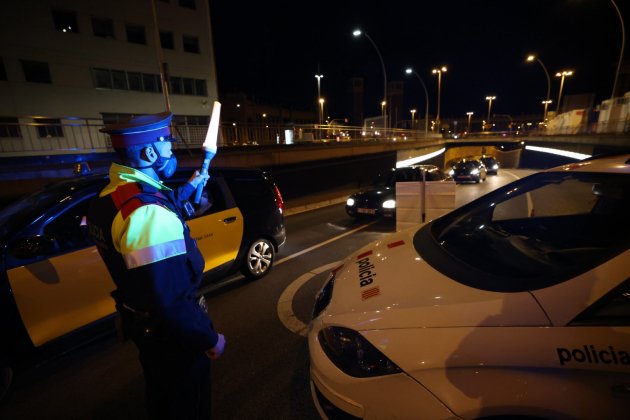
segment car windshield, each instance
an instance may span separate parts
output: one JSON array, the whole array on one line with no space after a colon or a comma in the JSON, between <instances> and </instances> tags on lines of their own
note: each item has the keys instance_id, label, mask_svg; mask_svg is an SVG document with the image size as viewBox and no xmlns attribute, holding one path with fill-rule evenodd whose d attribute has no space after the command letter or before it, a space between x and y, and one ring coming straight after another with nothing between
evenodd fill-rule
<instances>
[{"instance_id":1,"label":"car windshield","mask_svg":"<svg viewBox=\"0 0 630 420\"><path fill-rule=\"evenodd\" d=\"M474 161L467 160L469 161L463 161L459 162L456 164L456 168L462 170L471 170L477 168L478 164Z\"/></svg>"},{"instance_id":2,"label":"car windshield","mask_svg":"<svg viewBox=\"0 0 630 420\"><path fill-rule=\"evenodd\" d=\"M395 184L396 178L396 172L392 170L378 175L371 183L371 186L379 188L391 187Z\"/></svg>"},{"instance_id":3,"label":"car windshield","mask_svg":"<svg viewBox=\"0 0 630 420\"><path fill-rule=\"evenodd\" d=\"M4 208L0 212L0 240L5 241L7 238L25 227L27 223L33 222L43 215L46 211L55 205L72 196L74 192L89 185L97 185L105 186L105 179L101 176L99 177L88 177L80 179L73 179L48 185L37 191L20 199ZM103 180L98 184L97 179Z\"/></svg>"},{"instance_id":4,"label":"car windshield","mask_svg":"<svg viewBox=\"0 0 630 420\"><path fill-rule=\"evenodd\" d=\"M417 251L423 255L428 243L422 236L430 235L432 244L438 244L440 252L435 253L427 252L427 261L452 277L475 287L498 291L530 290L551 285L582 272L630 248L630 219L627 214L630 203L630 177L622 174L606 174L571 172L544 172L531 176L499 189L444 216L418 232L414 241Z\"/></svg>"}]
</instances>

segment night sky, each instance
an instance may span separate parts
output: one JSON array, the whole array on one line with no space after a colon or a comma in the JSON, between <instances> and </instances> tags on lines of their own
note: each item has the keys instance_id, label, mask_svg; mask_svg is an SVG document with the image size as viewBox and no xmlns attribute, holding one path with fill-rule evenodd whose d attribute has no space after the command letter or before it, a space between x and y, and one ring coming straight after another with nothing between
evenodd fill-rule
<instances>
[{"instance_id":1,"label":"night sky","mask_svg":"<svg viewBox=\"0 0 630 420\"><path fill-rule=\"evenodd\" d=\"M610 97L621 48L621 22L610 0L522 0L352 1L282 1L240 2L232 0L210 0L211 14L220 94L241 91L263 103L302 109L317 109L317 73L325 75L321 82L322 97L326 98L326 114L334 118L347 117L348 86L351 77L363 77L365 89L365 116L378 115L383 94L383 72L376 50L366 37L355 38L351 32L359 27L371 37L384 59L388 81L405 80L405 109L417 108L422 115L425 106L424 91L418 78L404 75L404 69L411 65L425 82L429 93L429 113L435 114L437 98L437 76L431 74L431 68L446 65L449 71L442 76L441 113L443 118L464 116L469 110L484 116L487 109L486 95L497 95L491 111L515 116L542 112L541 101L546 97L547 81L543 68L537 62L525 63L528 53L536 53L547 68L551 78L551 98L555 107L561 78L553 77L558 70L574 69L574 75L566 79L563 94L594 94L597 103ZM626 21L630 20L630 1L615 0ZM624 57L628 62L630 46L626 45Z\"/></svg>"}]
</instances>

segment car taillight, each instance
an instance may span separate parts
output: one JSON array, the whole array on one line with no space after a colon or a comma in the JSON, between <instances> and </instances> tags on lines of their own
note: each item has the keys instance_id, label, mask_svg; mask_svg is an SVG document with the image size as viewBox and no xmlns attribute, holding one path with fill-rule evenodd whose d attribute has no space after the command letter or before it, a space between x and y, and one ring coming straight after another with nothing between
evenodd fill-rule
<instances>
[{"instance_id":1,"label":"car taillight","mask_svg":"<svg viewBox=\"0 0 630 420\"><path fill-rule=\"evenodd\" d=\"M283 199L281 194L277 186L275 184L274 186L275 200L276 204L279 209L281 213L283 213L284 205Z\"/></svg>"}]
</instances>

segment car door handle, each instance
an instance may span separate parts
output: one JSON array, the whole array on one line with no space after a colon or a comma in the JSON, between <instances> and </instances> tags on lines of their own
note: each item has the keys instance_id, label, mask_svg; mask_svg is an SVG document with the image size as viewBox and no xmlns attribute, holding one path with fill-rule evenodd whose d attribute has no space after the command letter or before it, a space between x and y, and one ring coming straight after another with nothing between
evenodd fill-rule
<instances>
[{"instance_id":1,"label":"car door handle","mask_svg":"<svg viewBox=\"0 0 630 420\"><path fill-rule=\"evenodd\" d=\"M237 216L233 216L231 217L230 217L223 219L223 223L228 224L235 222L237 218L235 217Z\"/></svg>"}]
</instances>

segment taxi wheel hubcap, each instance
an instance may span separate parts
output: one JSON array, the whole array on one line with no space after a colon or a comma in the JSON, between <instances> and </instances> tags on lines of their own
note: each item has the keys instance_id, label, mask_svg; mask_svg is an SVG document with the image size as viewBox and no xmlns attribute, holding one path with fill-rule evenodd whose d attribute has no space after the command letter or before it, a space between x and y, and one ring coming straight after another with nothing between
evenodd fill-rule
<instances>
[{"instance_id":1,"label":"taxi wheel hubcap","mask_svg":"<svg viewBox=\"0 0 630 420\"><path fill-rule=\"evenodd\" d=\"M264 239L260 239L253 243L248 252L246 264L246 276L253 278L259 278L266 274L272 266L274 257L274 252L273 245L268 241Z\"/></svg>"}]
</instances>

